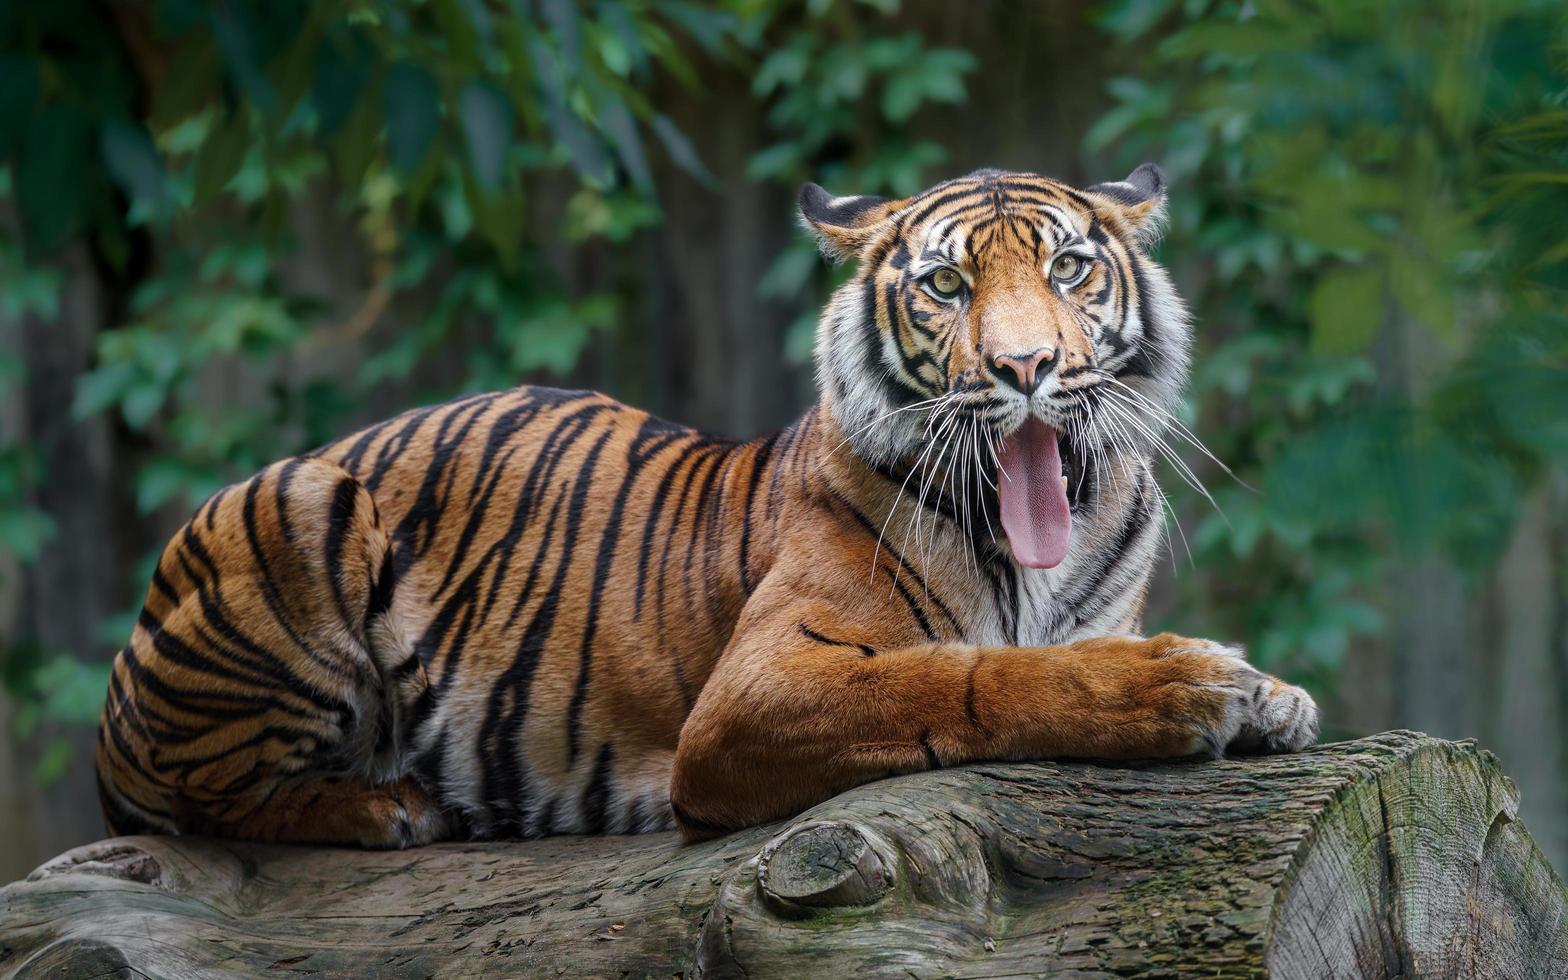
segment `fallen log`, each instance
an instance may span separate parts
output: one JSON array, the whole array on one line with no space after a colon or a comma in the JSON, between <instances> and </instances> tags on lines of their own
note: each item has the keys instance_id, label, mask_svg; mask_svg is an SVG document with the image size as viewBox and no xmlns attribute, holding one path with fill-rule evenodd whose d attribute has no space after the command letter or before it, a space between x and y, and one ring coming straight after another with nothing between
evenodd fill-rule
<instances>
[{"instance_id":1,"label":"fallen log","mask_svg":"<svg viewBox=\"0 0 1568 980\"><path fill-rule=\"evenodd\" d=\"M1491 754L1472 745L1394 732L1283 757L1122 766L1053 763L976 765L885 780L846 793L791 821L685 847L673 835L450 844L398 852L268 846L192 838L129 837L76 848L0 891L0 976L457 976L470 974L604 976L988 976L1568 977L1568 894L1517 819L1518 794Z\"/></svg>"}]
</instances>

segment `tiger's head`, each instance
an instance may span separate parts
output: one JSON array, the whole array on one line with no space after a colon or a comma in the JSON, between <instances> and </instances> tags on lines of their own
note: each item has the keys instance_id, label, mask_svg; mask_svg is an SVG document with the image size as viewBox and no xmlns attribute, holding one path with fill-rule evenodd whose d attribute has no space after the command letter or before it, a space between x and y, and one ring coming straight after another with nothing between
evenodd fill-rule
<instances>
[{"instance_id":1,"label":"tiger's head","mask_svg":"<svg viewBox=\"0 0 1568 980\"><path fill-rule=\"evenodd\" d=\"M1147 254L1164 218L1165 178L1157 167L1144 163L1123 180L1078 189L1038 175L982 170L908 198L834 197L812 183L800 192L800 212L830 258L857 262L855 276L833 295L819 328L816 357L819 391L857 454L875 468L942 473L941 480L979 498L1000 520L1011 553L1023 566L1049 569L1066 558L1073 514L1092 502L1108 466L1148 459L1186 380L1191 336L1186 310L1165 272Z\"/></svg>"}]
</instances>

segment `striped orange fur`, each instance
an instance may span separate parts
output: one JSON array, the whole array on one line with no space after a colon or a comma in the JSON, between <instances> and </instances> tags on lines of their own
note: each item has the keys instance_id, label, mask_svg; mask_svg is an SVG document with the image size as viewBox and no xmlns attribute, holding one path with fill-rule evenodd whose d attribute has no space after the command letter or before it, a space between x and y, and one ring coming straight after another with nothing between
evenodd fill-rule
<instances>
[{"instance_id":1,"label":"striped orange fur","mask_svg":"<svg viewBox=\"0 0 1568 980\"><path fill-rule=\"evenodd\" d=\"M823 315L818 344L819 402L789 429L749 442L713 438L591 393L525 387L413 411L261 472L209 499L163 551L135 631L116 659L99 737L98 776L109 829L402 847L445 838L646 831L676 826L697 838L792 814L852 785L887 775L984 759L1125 758L1298 748L1315 738L1318 712L1305 692L1250 668L1236 648L1168 635L1139 637L1148 572L1159 549L1161 497L1151 472L1155 443L1185 379L1190 331L1179 298L1145 250L1163 208L1163 178L1147 164L1125 180L1078 190L1039 176L981 171L907 199L833 198L808 185L801 210L830 255L858 263ZM1039 450L1060 459L1070 534L1022 562L1018 511L1002 508L997 459L1028 425L1058 441Z\"/></svg>"}]
</instances>

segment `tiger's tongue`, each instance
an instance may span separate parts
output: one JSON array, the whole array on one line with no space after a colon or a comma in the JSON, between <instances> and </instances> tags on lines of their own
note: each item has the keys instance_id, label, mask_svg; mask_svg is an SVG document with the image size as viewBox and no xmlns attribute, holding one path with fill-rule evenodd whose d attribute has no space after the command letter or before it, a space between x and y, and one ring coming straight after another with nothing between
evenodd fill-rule
<instances>
[{"instance_id":1,"label":"tiger's tongue","mask_svg":"<svg viewBox=\"0 0 1568 980\"><path fill-rule=\"evenodd\" d=\"M1064 561L1069 545L1071 519L1056 431L1032 416L1022 427L1004 440L999 455L998 484L1001 522L1014 557L1021 565L1032 568L1052 568Z\"/></svg>"}]
</instances>

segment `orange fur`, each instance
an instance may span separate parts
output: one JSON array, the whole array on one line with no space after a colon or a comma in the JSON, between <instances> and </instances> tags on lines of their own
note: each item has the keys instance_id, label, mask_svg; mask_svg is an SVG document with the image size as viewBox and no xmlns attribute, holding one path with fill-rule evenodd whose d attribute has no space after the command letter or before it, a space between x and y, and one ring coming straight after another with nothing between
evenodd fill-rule
<instances>
[{"instance_id":1,"label":"orange fur","mask_svg":"<svg viewBox=\"0 0 1568 980\"><path fill-rule=\"evenodd\" d=\"M788 815L857 783L892 773L985 759L1172 756L1237 746L1293 750L1315 735L1316 711L1306 694L1250 668L1235 649L1175 636L1136 637L1159 511L1147 460L1131 443L1083 450L1088 481L1069 561L1050 573L1019 569L978 521L994 519L995 499L955 455L926 464L922 444L864 419L885 392L859 365L884 354L908 399L958 392L994 400L989 360L1012 349L1058 348L1052 384L1080 399L1132 341L1110 336L1094 317L1122 315L1164 295L1134 240L1157 207L1118 190L1077 192L1039 177L984 174L896 203L807 198L807 216L838 252L859 257L863 268L824 318L822 402L789 430L749 442L718 441L591 393L522 388L411 412L264 472L211 498L165 549L135 632L116 660L98 746L100 783L109 827L400 847L456 835L494 836L680 828L694 838ZM1038 200L1109 229L1098 266L1070 288L1040 279L1041 237L1028 234ZM963 270L973 295L961 306L919 292L912 247L942 222L966 225L978 261ZM1141 341L1151 371L1183 368L1185 348L1154 349L1150 322ZM1150 375L1149 399L1181 382Z\"/></svg>"}]
</instances>

